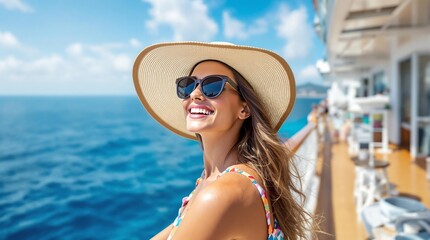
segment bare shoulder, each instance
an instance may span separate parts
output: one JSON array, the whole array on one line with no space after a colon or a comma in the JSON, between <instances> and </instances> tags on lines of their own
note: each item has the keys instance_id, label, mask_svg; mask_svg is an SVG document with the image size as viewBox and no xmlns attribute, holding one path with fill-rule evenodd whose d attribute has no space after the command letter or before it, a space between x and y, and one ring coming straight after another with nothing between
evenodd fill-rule
<instances>
[{"instance_id":1,"label":"bare shoulder","mask_svg":"<svg viewBox=\"0 0 430 240\"><path fill-rule=\"evenodd\" d=\"M197 239L228 239L232 238L241 239L248 239L254 234L266 234L264 215L264 210L258 195L249 179L238 174L228 173L220 177L212 183L207 185L196 195L194 200L190 204L189 209L182 221L180 226L175 233L174 239L187 239L191 236ZM250 225L255 227L249 228Z\"/></svg>"},{"instance_id":2,"label":"bare shoulder","mask_svg":"<svg viewBox=\"0 0 430 240\"><path fill-rule=\"evenodd\" d=\"M209 205L212 201L216 200L216 203L221 204L225 204L225 206L232 206L236 204L244 205L244 201L251 198L255 197L258 199L260 199L258 194L256 194L256 189L249 178L247 176L236 173L230 172L232 173L226 173L221 176L215 181L211 184L204 188L197 199ZM243 164L231 165L231 167L244 171L252 176L261 184L260 178L255 170Z\"/></svg>"}]
</instances>

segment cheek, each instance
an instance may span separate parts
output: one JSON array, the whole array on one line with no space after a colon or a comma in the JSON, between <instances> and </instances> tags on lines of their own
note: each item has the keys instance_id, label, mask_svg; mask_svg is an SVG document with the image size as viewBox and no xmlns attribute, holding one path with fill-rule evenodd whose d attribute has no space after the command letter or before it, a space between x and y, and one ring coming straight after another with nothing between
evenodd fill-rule
<instances>
[{"instance_id":1,"label":"cheek","mask_svg":"<svg viewBox=\"0 0 430 240\"><path fill-rule=\"evenodd\" d=\"M216 109L218 109L218 113L220 117L221 118L225 119L229 119L233 120L237 118L240 111L240 105L235 102L231 102L224 102L217 104Z\"/></svg>"},{"instance_id":2,"label":"cheek","mask_svg":"<svg viewBox=\"0 0 430 240\"><path fill-rule=\"evenodd\" d=\"M181 104L185 115L187 114L187 112L188 100L183 100Z\"/></svg>"}]
</instances>

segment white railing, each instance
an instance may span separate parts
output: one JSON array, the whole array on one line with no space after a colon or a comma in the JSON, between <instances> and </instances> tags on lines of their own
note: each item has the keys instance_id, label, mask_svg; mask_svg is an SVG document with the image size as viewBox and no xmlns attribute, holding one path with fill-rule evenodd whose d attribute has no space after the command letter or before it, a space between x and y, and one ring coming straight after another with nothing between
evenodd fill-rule
<instances>
[{"instance_id":1,"label":"white railing","mask_svg":"<svg viewBox=\"0 0 430 240\"><path fill-rule=\"evenodd\" d=\"M318 158L319 146L319 140L324 128L322 121L318 125L314 122L310 121L308 124L285 143L295 154L294 161L297 167L302 183L301 188L306 197L304 204L305 209L312 215L314 215L317 204L320 182L320 177L316 173L316 167ZM313 238L313 233L312 230L306 233L308 238ZM309 224L313 224L310 221Z\"/></svg>"},{"instance_id":2,"label":"white railing","mask_svg":"<svg viewBox=\"0 0 430 240\"><path fill-rule=\"evenodd\" d=\"M319 136L317 124L311 122L302 129L286 142L285 143L295 154L294 160L300 174L302 182L302 190L306 197L305 207L310 213L314 213L316 207L319 189L320 178L316 174L316 166L318 158L319 140Z\"/></svg>"}]
</instances>

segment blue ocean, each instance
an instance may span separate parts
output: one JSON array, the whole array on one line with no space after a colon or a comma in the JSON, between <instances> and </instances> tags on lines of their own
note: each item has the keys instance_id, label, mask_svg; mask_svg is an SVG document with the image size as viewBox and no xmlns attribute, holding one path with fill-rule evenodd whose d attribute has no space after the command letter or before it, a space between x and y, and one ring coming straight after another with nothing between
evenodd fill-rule
<instances>
[{"instance_id":1,"label":"blue ocean","mask_svg":"<svg viewBox=\"0 0 430 240\"><path fill-rule=\"evenodd\" d=\"M200 176L203 167L201 150L198 143L183 139L158 125L144 110L137 97L132 96L120 97L0 97L0 239L148 239L171 223L175 218L183 196L187 195L193 189L196 178ZM290 116L280 130L280 135L286 139L306 125L306 118L313 103L318 103L321 99L302 99L298 98Z\"/></svg>"}]
</instances>

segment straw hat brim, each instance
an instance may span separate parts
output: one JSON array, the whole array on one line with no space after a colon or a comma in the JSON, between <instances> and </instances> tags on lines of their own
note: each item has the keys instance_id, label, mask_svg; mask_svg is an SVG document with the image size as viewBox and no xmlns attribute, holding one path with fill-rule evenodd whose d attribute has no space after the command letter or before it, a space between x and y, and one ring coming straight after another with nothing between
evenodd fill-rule
<instances>
[{"instance_id":1,"label":"straw hat brim","mask_svg":"<svg viewBox=\"0 0 430 240\"><path fill-rule=\"evenodd\" d=\"M222 61L235 69L251 84L262 103L263 107L267 112L272 127L277 131L292 110L295 100L295 83L293 74L287 62L281 57L275 53L267 50L258 48L219 43L181 42L155 44L146 48L137 56L133 68L133 78L136 91L142 104L153 118L166 128L181 136L196 140L196 135L186 129L185 115L181 104L182 100L177 97L176 92L175 81L178 77L187 76L195 64L203 60L210 59Z\"/></svg>"}]
</instances>

